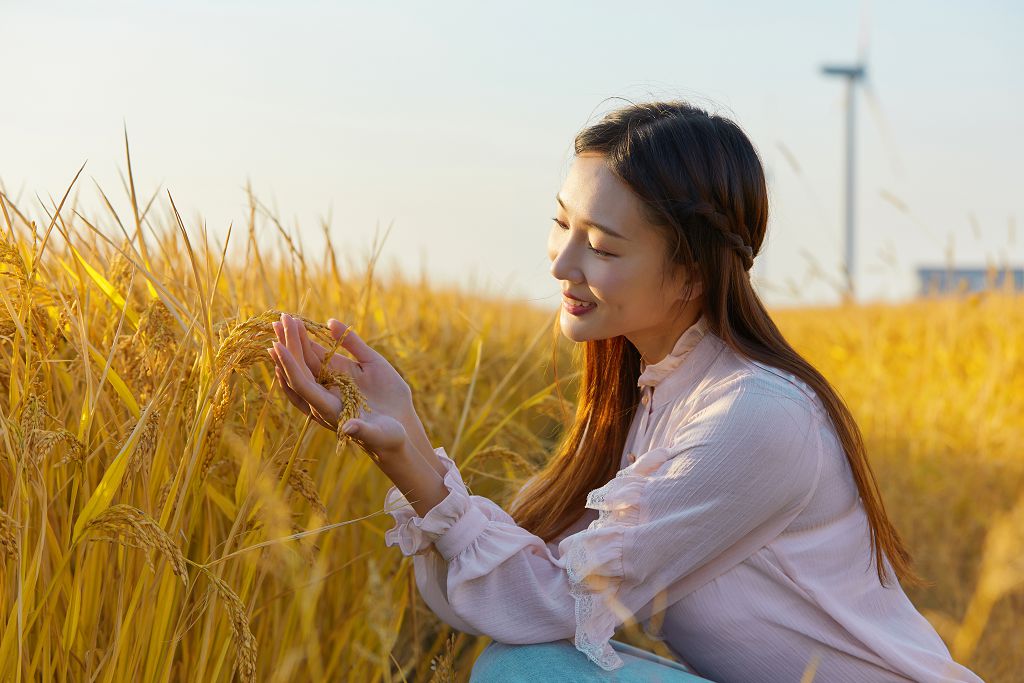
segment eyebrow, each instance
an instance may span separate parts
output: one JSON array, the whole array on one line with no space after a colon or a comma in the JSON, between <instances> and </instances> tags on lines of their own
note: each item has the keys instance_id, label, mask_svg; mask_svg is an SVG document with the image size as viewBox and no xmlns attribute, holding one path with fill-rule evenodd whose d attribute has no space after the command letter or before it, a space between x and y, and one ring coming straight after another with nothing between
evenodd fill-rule
<instances>
[{"instance_id":1,"label":"eyebrow","mask_svg":"<svg viewBox=\"0 0 1024 683\"><path fill-rule=\"evenodd\" d=\"M613 237L627 241L631 240L620 233L607 227L585 219L579 221L585 225L589 225ZM569 211L559 194L556 193L555 199L564 210Z\"/></svg>"}]
</instances>

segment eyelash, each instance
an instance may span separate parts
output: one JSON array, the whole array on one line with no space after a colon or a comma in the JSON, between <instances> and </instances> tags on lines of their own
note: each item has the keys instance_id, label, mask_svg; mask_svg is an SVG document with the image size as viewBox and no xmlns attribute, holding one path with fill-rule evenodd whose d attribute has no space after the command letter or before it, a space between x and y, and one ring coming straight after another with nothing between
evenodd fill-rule
<instances>
[{"instance_id":1,"label":"eyelash","mask_svg":"<svg viewBox=\"0 0 1024 683\"><path fill-rule=\"evenodd\" d=\"M593 247L588 245L588 246L593 252L599 256L604 257L615 257L615 255L605 251L599 250ZM557 218L551 218L558 226L564 230L568 230L568 226L566 226L560 222Z\"/></svg>"}]
</instances>

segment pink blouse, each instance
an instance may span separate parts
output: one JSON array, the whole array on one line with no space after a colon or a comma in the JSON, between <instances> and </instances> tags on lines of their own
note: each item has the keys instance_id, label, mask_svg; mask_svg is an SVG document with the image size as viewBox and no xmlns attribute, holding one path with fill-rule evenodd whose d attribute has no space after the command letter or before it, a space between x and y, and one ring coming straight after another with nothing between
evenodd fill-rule
<instances>
[{"instance_id":1,"label":"pink blouse","mask_svg":"<svg viewBox=\"0 0 1024 683\"><path fill-rule=\"evenodd\" d=\"M933 627L913 606L898 583L883 589L871 558L868 522L847 460L826 412L811 388L793 375L740 356L723 343L702 319L683 332L667 357L643 368L638 381L642 394L615 478L588 494L586 509L569 530L549 543L517 525L510 515L488 498L468 493L456 465L440 446L435 451L447 469L444 483L451 493L421 518L394 485L384 501L397 525L386 532L385 543L412 557L418 590L436 615L455 629L513 645L569 639L600 668L613 671L624 664L607 641L630 615L699 675L718 681L796 681L812 666L818 681L982 681L954 660ZM652 616L663 618L660 634L648 630Z\"/></svg>"}]
</instances>

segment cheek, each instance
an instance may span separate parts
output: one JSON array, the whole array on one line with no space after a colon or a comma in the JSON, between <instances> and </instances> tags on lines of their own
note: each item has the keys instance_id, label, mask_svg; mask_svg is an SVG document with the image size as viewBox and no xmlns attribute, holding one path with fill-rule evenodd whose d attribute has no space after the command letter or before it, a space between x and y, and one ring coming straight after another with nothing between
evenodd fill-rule
<instances>
[{"instance_id":1,"label":"cheek","mask_svg":"<svg viewBox=\"0 0 1024 683\"><path fill-rule=\"evenodd\" d=\"M587 274L589 287L596 297L607 304L616 305L626 305L642 299L642 290L643 286L640 281L642 274L636 272L626 264L619 263L617 259L591 269Z\"/></svg>"}]
</instances>

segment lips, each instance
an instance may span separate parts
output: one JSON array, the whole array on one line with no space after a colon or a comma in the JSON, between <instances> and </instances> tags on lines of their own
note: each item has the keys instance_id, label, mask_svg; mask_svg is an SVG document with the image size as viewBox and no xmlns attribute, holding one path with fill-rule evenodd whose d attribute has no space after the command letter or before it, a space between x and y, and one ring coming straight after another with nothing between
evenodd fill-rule
<instances>
[{"instance_id":1,"label":"lips","mask_svg":"<svg viewBox=\"0 0 1024 683\"><path fill-rule=\"evenodd\" d=\"M571 295L566 292L563 292L563 297L570 302L576 302L586 304L592 304L597 303L593 301L575 297Z\"/></svg>"}]
</instances>

